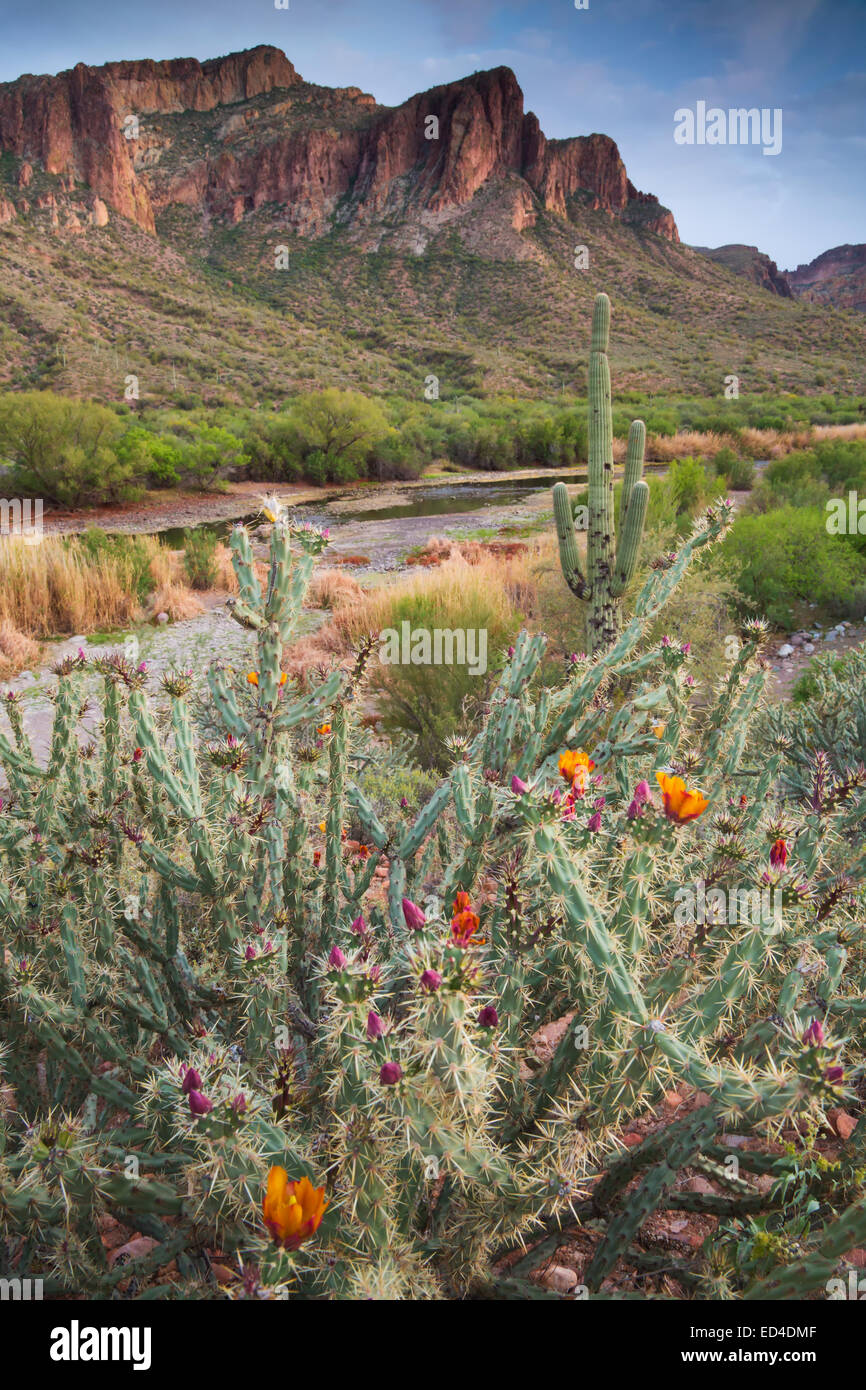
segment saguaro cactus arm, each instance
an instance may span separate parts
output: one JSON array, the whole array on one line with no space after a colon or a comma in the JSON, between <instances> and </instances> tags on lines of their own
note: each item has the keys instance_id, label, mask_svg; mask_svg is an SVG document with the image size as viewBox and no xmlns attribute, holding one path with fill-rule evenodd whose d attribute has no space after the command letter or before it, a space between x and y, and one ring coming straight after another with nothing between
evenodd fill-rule
<instances>
[{"instance_id":1,"label":"saguaro cactus arm","mask_svg":"<svg viewBox=\"0 0 866 1390\"><path fill-rule=\"evenodd\" d=\"M568 586L578 598L589 599L591 591L590 587L581 569L571 505L567 488L564 483L557 483L553 490L554 513L562 572Z\"/></svg>"}]
</instances>

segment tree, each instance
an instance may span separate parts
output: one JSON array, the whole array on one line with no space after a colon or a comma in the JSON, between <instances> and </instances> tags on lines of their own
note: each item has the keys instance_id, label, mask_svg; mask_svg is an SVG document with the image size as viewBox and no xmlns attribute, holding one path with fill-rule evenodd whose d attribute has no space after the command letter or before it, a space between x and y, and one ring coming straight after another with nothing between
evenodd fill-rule
<instances>
[{"instance_id":1,"label":"tree","mask_svg":"<svg viewBox=\"0 0 866 1390\"><path fill-rule=\"evenodd\" d=\"M225 428L203 424L191 426L188 438L183 441L181 455L180 466L194 484L203 491L218 484L222 473L232 468L244 467L249 461L242 440Z\"/></svg>"},{"instance_id":2,"label":"tree","mask_svg":"<svg viewBox=\"0 0 866 1390\"><path fill-rule=\"evenodd\" d=\"M128 427L114 411L94 403L74 401L45 391L3 394L0 398L0 457L10 465L9 485L20 493L71 507L133 498L144 471L143 452L133 444L123 452L117 448Z\"/></svg>"},{"instance_id":3,"label":"tree","mask_svg":"<svg viewBox=\"0 0 866 1390\"><path fill-rule=\"evenodd\" d=\"M389 428L385 413L380 403L355 392L329 388L299 398L292 407L291 418L305 456L318 453L324 456L327 479L334 481L343 481L365 471L366 462L374 446L387 435Z\"/></svg>"}]
</instances>

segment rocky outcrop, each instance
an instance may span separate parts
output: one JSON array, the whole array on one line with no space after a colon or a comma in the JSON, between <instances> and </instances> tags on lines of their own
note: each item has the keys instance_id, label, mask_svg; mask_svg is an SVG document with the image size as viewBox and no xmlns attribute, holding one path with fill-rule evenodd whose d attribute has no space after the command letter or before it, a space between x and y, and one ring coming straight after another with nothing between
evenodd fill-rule
<instances>
[{"instance_id":1,"label":"rocky outcrop","mask_svg":"<svg viewBox=\"0 0 866 1390\"><path fill-rule=\"evenodd\" d=\"M767 255L759 251L757 247L740 244L731 244L716 248L695 247L692 248L735 273L744 276L765 290L785 298L793 298L793 292L787 273L779 271L776 263Z\"/></svg>"},{"instance_id":2,"label":"rocky outcrop","mask_svg":"<svg viewBox=\"0 0 866 1390\"><path fill-rule=\"evenodd\" d=\"M811 262L786 273L795 295L806 300L827 304L837 308L847 308L866 313L866 244L846 244L824 252Z\"/></svg>"},{"instance_id":3,"label":"rocky outcrop","mask_svg":"<svg viewBox=\"0 0 866 1390\"><path fill-rule=\"evenodd\" d=\"M265 203L281 205L287 223L306 236L322 235L336 221L362 234L386 219L428 226L465 208L488 185L517 177L527 185L526 201L565 218L589 205L676 242L680 239L671 213L631 184L615 143L604 134L547 141L533 113L524 113L523 94L513 72L504 66L420 93L396 108L382 108L357 88L327 89L307 85L279 49L261 47L204 63L194 60L113 62L97 69L82 65L55 77L26 77L0 87L0 148L20 157L19 185L26 188L34 164L74 185L81 181L107 205L152 233L159 211L178 203L236 222ZM194 127L195 141L179 139L176 117L185 112L218 114ZM527 226L534 219L528 206L519 214ZM275 103L273 92L287 93Z\"/></svg>"}]
</instances>

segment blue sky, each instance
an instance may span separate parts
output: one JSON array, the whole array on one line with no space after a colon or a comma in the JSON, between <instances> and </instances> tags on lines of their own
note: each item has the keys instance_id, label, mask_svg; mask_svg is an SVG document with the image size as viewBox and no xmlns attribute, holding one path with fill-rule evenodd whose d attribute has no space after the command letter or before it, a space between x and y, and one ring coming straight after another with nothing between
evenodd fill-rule
<instances>
[{"instance_id":1,"label":"blue sky","mask_svg":"<svg viewBox=\"0 0 866 1390\"><path fill-rule=\"evenodd\" d=\"M276 10L273 0L45 0L31 6L0 0L0 82L27 72L56 72L80 61L95 64L118 58L195 56L201 59L266 42L282 47L304 78L327 85L359 85L385 104L396 104L418 90L502 63L512 67L546 134L558 137L602 131L617 140L633 182L673 209L684 241L713 246L732 241L756 244L786 269L844 242L866 242L866 0L589 0L589 9L577 11L573 0L291 0L289 10ZM674 111L700 102L719 107L782 108L782 152L767 157L758 146L675 144Z\"/></svg>"}]
</instances>

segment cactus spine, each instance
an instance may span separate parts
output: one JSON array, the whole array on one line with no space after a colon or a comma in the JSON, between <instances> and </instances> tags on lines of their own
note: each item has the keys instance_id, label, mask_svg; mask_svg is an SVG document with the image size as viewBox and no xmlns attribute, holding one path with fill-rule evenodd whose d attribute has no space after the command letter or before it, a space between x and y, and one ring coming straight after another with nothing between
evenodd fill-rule
<instances>
[{"instance_id":1,"label":"cactus spine","mask_svg":"<svg viewBox=\"0 0 866 1390\"><path fill-rule=\"evenodd\" d=\"M649 497L648 485L642 479L646 434L643 421L634 421L630 427L619 517L619 540L615 545L612 411L608 351L610 320L610 300L605 293L596 296L593 318L588 386L589 403L587 574L582 574L573 514L566 484L557 482L553 490L554 513L562 571L568 586L577 597L590 603L588 642L590 651L602 650L613 642L618 630L619 601L632 577L642 536Z\"/></svg>"}]
</instances>

